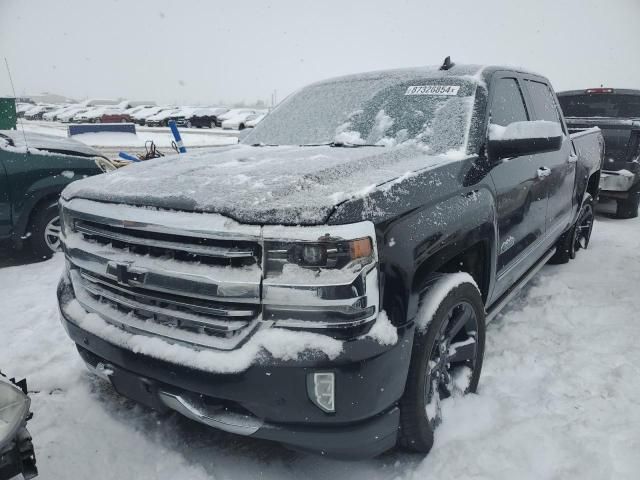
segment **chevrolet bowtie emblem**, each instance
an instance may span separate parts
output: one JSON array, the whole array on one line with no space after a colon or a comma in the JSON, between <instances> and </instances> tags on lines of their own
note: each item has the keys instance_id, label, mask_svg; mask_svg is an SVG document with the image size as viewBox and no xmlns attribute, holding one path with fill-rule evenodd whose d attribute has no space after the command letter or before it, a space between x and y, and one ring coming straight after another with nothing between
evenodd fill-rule
<instances>
[{"instance_id":1,"label":"chevrolet bowtie emblem","mask_svg":"<svg viewBox=\"0 0 640 480\"><path fill-rule=\"evenodd\" d=\"M118 283L124 285L129 285L132 283L144 283L145 271L139 268L133 267L130 262L116 262L112 261L107 264L107 274L113 277L115 277Z\"/></svg>"}]
</instances>

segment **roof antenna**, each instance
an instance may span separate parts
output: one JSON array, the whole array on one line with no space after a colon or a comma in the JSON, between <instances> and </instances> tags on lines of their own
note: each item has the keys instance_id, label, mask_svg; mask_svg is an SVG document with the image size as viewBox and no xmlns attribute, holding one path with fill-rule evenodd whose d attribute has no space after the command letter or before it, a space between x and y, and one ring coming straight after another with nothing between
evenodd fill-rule
<instances>
[{"instance_id":1,"label":"roof antenna","mask_svg":"<svg viewBox=\"0 0 640 480\"><path fill-rule=\"evenodd\" d=\"M4 57L5 64L9 78L12 90L14 97L14 103L17 98L15 89L12 77L9 66L8 61L6 57ZM26 149L26 153L29 154L29 149L26 136L24 129L24 125L21 118L20 117L19 121Z\"/></svg>"},{"instance_id":2,"label":"roof antenna","mask_svg":"<svg viewBox=\"0 0 640 480\"><path fill-rule=\"evenodd\" d=\"M444 61L439 70L443 70L445 71L451 69L454 65L455 67L455 63L451 62L451 57L449 56L447 56Z\"/></svg>"}]
</instances>

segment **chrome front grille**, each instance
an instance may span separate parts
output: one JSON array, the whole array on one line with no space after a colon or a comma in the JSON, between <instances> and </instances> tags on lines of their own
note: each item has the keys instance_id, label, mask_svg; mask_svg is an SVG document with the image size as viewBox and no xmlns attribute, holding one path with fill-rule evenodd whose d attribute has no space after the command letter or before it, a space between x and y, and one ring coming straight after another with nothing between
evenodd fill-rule
<instances>
[{"instance_id":1,"label":"chrome front grille","mask_svg":"<svg viewBox=\"0 0 640 480\"><path fill-rule=\"evenodd\" d=\"M99 314L103 319L127 331L161 337L174 342L224 350L236 348L258 325L261 318L260 292L261 280L261 248L256 238L251 238L251 232L241 233L236 240L222 229L219 233L207 233L171 225L172 212L162 212L170 225L154 223L156 212L151 214L148 222L123 217L115 219L100 214L100 203L81 201L70 203L63 208L65 252L70 264L70 275L77 299L86 310ZM202 216L187 214L194 215L193 220L202 220ZM195 221L189 223L193 228L197 225ZM141 209L137 209L140 214L148 213Z\"/></svg>"}]
</instances>

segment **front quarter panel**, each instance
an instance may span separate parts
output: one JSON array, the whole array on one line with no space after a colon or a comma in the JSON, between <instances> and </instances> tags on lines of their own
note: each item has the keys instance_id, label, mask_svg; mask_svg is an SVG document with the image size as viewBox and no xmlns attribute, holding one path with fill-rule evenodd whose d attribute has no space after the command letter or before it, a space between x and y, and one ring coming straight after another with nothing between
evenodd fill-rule
<instances>
[{"instance_id":1,"label":"front quarter panel","mask_svg":"<svg viewBox=\"0 0 640 480\"><path fill-rule=\"evenodd\" d=\"M354 199L339 206L329 223L345 223L365 220L372 220L376 226L379 250L383 309L390 313L396 323L402 319L413 319L418 311L419 289L425 278L448 261L467 249L480 244L485 251L485 278L477 280L484 285L485 300L489 299L495 277L496 213L493 183L485 173L481 159L472 157L459 161L454 161L440 167L409 175L402 181L391 182L387 187L383 186L364 198Z\"/></svg>"}]
</instances>

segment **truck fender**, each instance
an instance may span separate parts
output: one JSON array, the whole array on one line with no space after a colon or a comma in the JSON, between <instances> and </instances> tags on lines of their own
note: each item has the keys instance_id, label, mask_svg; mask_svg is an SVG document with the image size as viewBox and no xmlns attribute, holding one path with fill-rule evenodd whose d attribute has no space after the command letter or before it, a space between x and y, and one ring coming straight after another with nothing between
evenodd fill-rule
<instances>
[{"instance_id":1,"label":"truck fender","mask_svg":"<svg viewBox=\"0 0 640 480\"><path fill-rule=\"evenodd\" d=\"M417 313L421 286L429 275L470 249L478 249L482 254L481 278L476 278L486 302L493 287L492 280L495 276L497 229L495 198L488 185L480 183L473 188L440 201L436 204L412 211L388 224L380 226L379 243L383 245L380 266L383 290L381 297L383 308L389 312L402 312L405 319L412 320ZM401 319L393 315L395 324Z\"/></svg>"}]
</instances>

